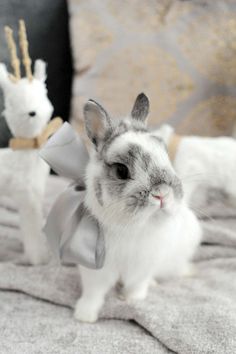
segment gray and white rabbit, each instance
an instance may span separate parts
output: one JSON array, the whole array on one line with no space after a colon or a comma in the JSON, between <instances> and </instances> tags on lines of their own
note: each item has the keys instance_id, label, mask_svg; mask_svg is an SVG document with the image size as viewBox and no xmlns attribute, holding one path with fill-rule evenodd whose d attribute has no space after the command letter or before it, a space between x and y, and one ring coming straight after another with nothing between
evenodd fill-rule
<instances>
[{"instance_id":1,"label":"gray and white rabbit","mask_svg":"<svg viewBox=\"0 0 236 354\"><path fill-rule=\"evenodd\" d=\"M150 283L155 280L182 276L188 274L192 258L201 239L201 228L197 219L184 201L182 185L171 164L163 141L147 130L146 121L149 109L149 100L144 94L140 94L136 100L131 115L115 123L101 106L93 100L88 101L84 108L85 124L88 136L94 144L94 149L86 170L86 183L87 193L85 201L85 206L97 219L103 227L106 247L106 256L103 268L94 270L80 266L80 271L82 282L82 295L76 304L75 316L79 321L93 322L97 320L101 308L106 294L119 281L123 287L123 298L129 301L140 300L146 297Z\"/></svg>"}]
</instances>

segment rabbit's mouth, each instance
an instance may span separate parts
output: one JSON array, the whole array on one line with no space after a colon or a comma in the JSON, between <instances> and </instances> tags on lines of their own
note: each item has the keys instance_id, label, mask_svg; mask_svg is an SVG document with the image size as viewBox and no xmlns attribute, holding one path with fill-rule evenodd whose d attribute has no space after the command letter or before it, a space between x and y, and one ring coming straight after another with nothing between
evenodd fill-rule
<instances>
[{"instance_id":1,"label":"rabbit's mouth","mask_svg":"<svg viewBox=\"0 0 236 354\"><path fill-rule=\"evenodd\" d=\"M146 211L151 213L161 211L168 213L172 213L172 211L176 210L176 207L181 199L172 186L162 184L157 187L159 188L154 188L150 190L142 190L138 191L132 195L128 198L127 207L129 212L133 214L137 214L146 210Z\"/></svg>"},{"instance_id":2,"label":"rabbit's mouth","mask_svg":"<svg viewBox=\"0 0 236 354\"><path fill-rule=\"evenodd\" d=\"M159 210L164 212L168 212L172 210L173 206L175 210L176 202L176 200L173 194L173 192L171 192L165 195L157 195L151 194L150 199L150 204Z\"/></svg>"}]
</instances>

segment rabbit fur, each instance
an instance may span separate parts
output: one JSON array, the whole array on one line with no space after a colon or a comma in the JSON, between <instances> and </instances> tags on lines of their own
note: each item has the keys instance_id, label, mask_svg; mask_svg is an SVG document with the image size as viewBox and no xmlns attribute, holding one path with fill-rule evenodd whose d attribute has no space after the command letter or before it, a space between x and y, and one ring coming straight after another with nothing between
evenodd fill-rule
<instances>
[{"instance_id":1,"label":"rabbit fur","mask_svg":"<svg viewBox=\"0 0 236 354\"><path fill-rule=\"evenodd\" d=\"M86 171L86 191L85 206L97 219L103 227L106 247L106 255L104 267L95 271L81 266L79 267L82 283L82 294L75 307L75 318L81 321L92 322L96 321L107 293L117 283L121 284L121 297L127 301L135 301L144 299L147 295L149 284L155 280L164 280L189 274L191 260L201 239L201 228L197 219L184 200L182 184L170 161L163 141L147 130L146 123L149 107L148 97L141 93L136 100L131 115L115 123L101 106L91 99L84 107L85 124L88 136L93 143L94 147Z\"/></svg>"},{"instance_id":2,"label":"rabbit fur","mask_svg":"<svg viewBox=\"0 0 236 354\"><path fill-rule=\"evenodd\" d=\"M48 252L45 239L42 233L42 225L43 221L42 210L42 204L46 181L49 171L49 167L38 155L38 149L18 150L13 151L11 148L0 149L0 164L1 168L0 179L0 196L8 196L15 200L20 213L20 226L22 234L25 254L24 260L34 265L46 262L48 258ZM53 107L47 96L47 91L45 82L46 78L46 66L44 62L36 59L33 80L29 81L26 77L14 82L9 78L9 74L4 64L0 63L0 86L3 91L5 108L3 114L13 136L23 138L33 138L41 133L43 129L51 117L53 111Z\"/></svg>"}]
</instances>

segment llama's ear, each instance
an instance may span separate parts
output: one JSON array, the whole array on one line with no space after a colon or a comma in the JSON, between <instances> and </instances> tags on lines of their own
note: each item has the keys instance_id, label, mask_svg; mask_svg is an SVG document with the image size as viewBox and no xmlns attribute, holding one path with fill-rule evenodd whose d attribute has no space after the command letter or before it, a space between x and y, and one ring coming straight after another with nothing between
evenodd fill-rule
<instances>
[{"instance_id":1,"label":"llama's ear","mask_svg":"<svg viewBox=\"0 0 236 354\"><path fill-rule=\"evenodd\" d=\"M149 100L147 96L143 93L140 93L137 97L134 104L131 114L132 119L133 119L140 122L146 123L146 119L149 112Z\"/></svg>"},{"instance_id":2,"label":"llama's ear","mask_svg":"<svg viewBox=\"0 0 236 354\"><path fill-rule=\"evenodd\" d=\"M108 114L102 106L93 100L90 100L85 104L84 109L84 114L85 126L89 139L96 145L98 145L99 141L103 138L104 138L105 134L108 130L112 129L112 125L111 120Z\"/></svg>"},{"instance_id":3,"label":"llama's ear","mask_svg":"<svg viewBox=\"0 0 236 354\"><path fill-rule=\"evenodd\" d=\"M0 87L4 90L6 87L10 82L9 75L5 64L1 63L0 64Z\"/></svg>"},{"instance_id":4,"label":"llama's ear","mask_svg":"<svg viewBox=\"0 0 236 354\"><path fill-rule=\"evenodd\" d=\"M46 64L43 60L39 59L38 58L35 62L34 67L34 77L39 80L43 82L47 81L46 80L47 75L46 74Z\"/></svg>"}]
</instances>

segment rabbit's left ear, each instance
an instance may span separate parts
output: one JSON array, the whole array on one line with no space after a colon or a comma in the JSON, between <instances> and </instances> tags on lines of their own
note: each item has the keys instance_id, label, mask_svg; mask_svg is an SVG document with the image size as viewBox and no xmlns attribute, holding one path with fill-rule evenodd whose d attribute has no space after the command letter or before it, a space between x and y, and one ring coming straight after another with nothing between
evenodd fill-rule
<instances>
[{"instance_id":1,"label":"rabbit's left ear","mask_svg":"<svg viewBox=\"0 0 236 354\"><path fill-rule=\"evenodd\" d=\"M95 101L94 100L90 100L85 104L84 109L84 114L85 126L89 139L93 142L95 146L97 146L100 140L104 138L106 131L112 129L112 123L110 118L108 114L102 106Z\"/></svg>"},{"instance_id":2,"label":"rabbit's left ear","mask_svg":"<svg viewBox=\"0 0 236 354\"><path fill-rule=\"evenodd\" d=\"M147 96L143 93L140 93L137 97L134 104L131 114L132 119L134 119L141 122L146 123L146 119L149 112L149 100Z\"/></svg>"},{"instance_id":3,"label":"rabbit's left ear","mask_svg":"<svg viewBox=\"0 0 236 354\"><path fill-rule=\"evenodd\" d=\"M0 87L4 90L10 82L11 82L9 78L9 74L5 65L6 64L0 63Z\"/></svg>"},{"instance_id":4,"label":"rabbit's left ear","mask_svg":"<svg viewBox=\"0 0 236 354\"><path fill-rule=\"evenodd\" d=\"M47 77L46 72L46 64L43 60L39 59L38 58L35 62L34 67L34 77L39 80L43 82L45 82Z\"/></svg>"}]
</instances>

